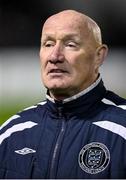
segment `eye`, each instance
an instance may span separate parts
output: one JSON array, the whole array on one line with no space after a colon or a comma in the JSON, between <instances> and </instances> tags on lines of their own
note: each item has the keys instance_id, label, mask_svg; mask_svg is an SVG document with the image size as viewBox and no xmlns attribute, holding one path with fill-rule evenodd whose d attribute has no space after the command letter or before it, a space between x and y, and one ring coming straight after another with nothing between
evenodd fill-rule
<instances>
[{"instance_id":1,"label":"eye","mask_svg":"<svg viewBox=\"0 0 126 180\"><path fill-rule=\"evenodd\" d=\"M73 41L70 41L66 42L65 46L70 49L76 50L77 48L78 50L79 44L77 42Z\"/></svg>"},{"instance_id":2,"label":"eye","mask_svg":"<svg viewBox=\"0 0 126 180\"><path fill-rule=\"evenodd\" d=\"M66 46L71 47L76 47L76 43L72 42L70 42L66 44L68 45Z\"/></svg>"},{"instance_id":3,"label":"eye","mask_svg":"<svg viewBox=\"0 0 126 180\"><path fill-rule=\"evenodd\" d=\"M44 47L51 47L55 45L55 42L50 40L49 41L45 41L43 44Z\"/></svg>"}]
</instances>

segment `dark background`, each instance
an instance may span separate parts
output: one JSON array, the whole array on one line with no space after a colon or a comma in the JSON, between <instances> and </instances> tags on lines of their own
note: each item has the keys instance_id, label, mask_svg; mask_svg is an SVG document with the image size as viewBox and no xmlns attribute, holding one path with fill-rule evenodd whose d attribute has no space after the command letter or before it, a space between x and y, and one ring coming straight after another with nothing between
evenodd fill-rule
<instances>
[{"instance_id":1,"label":"dark background","mask_svg":"<svg viewBox=\"0 0 126 180\"><path fill-rule=\"evenodd\" d=\"M47 17L62 10L67 9L74 9L84 13L92 17L100 26L102 30L104 42L108 44L108 46L117 47L126 47L126 0L61 0L4 0L0 0L0 48L17 47L39 47L40 43L41 29L43 23Z\"/></svg>"}]
</instances>

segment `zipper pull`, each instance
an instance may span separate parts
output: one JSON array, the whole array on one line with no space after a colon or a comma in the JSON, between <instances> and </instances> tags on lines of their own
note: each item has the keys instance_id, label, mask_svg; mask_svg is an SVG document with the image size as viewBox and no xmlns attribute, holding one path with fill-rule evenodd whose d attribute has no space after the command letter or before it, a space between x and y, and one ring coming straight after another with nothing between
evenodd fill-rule
<instances>
[{"instance_id":1,"label":"zipper pull","mask_svg":"<svg viewBox=\"0 0 126 180\"><path fill-rule=\"evenodd\" d=\"M57 106L57 113L59 118L62 118L63 116L63 105L62 101L57 101L55 102Z\"/></svg>"}]
</instances>

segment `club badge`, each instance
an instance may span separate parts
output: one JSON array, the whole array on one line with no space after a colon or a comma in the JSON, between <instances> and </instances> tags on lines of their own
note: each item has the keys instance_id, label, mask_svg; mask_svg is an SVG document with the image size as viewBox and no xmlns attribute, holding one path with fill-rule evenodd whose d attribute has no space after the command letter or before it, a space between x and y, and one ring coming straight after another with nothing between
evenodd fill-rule
<instances>
[{"instance_id":1,"label":"club badge","mask_svg":"<svg viewBox=\"0 0 126 180\"><path fill-rule=\"evenodd\" d=\"M108 149L104 144L97 142L92 142L92 143L85 145L81 150L79 154L79 159L78 157L79 164L83 171L85 171L87 173L91 174L95 174L99 173L104 170L105 170L108 165L110 161L110 154Z\"/></svg>"}]
</instances>

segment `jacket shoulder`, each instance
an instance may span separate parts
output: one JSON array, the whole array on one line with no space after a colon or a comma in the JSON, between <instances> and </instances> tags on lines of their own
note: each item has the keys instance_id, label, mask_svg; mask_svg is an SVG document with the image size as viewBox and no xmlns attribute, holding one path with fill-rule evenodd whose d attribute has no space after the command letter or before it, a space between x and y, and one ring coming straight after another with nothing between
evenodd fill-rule
<instances>
[{"instance_id":1,"label":"jacket shoulder","mask_svg":"<svg viewBox=\"0 0 126 180\"><path fill-rule=\"evenodd\" d=\"M106 104L107 110L108 112L109 110L110 114L114 114L112 115L116 114L116 116L121 115L125 117L126 115L126 99L123 98L111 91L107 91L107 92L103 99L102 98L102 102L105 106Z\"/></svg>"},{"instance_id":2,"label":"jacket shoulder","mask_svg":"<svg viewBox=\"0 0 126 180\"><path fill-rule=\"evenodd\" d=\"M125 140L126 140L126 100L123 98L110 91L109 90L101 101L101 106L102 110L100 114L100 118L94 122L92 123L95 125L99 127L103 130L113 133L114 135L118 135Z\"/></svg>"},{"instance_id":3,"label":"jacket shoulder","mask_svg":"<svg viewBox=\"0 0 126 180\"><path fill-rule=\"evenodd\" d=\"M18 127L20 131L21 129L25 128L29 128L38 124L41 119L43 115L44 114L46 101L42 101L44 102L41 102L33 106L31 106L19 112L11 117L3 123L0 127L0 139L2 140L1 138L3 133L6 132L10 131L10 134L13 128L13 131L17 131Z\"/></svg>"},{"instance_id":4,"label":"jacket shoulder","mask_svg":"<svg viewBox=\"0 0 126 180\"><path fill-rule=\"evenodd\" d=\"M121 97L113 92L111 91L107 91L104 98L104 102L109 103L107 104L112 104L117 106L122 105L126 105L126 99L122 97Z\"/></svg>"},{"instance_id":5,"label":"jacket shoulder","mask_svg":"<svg viewBox=\"0 0 126 180\"><path fill-rule=\"evenodd\" d=\"M104 119L104 121L115 123L117 123L119 125L124 126L122 127L126 128L126 99L125 99L110 91L107 91L106 96L103 96L105 97L101 100L103 107L104 111L102 111L102 119Z\"/></svg>"}]
</instances>

